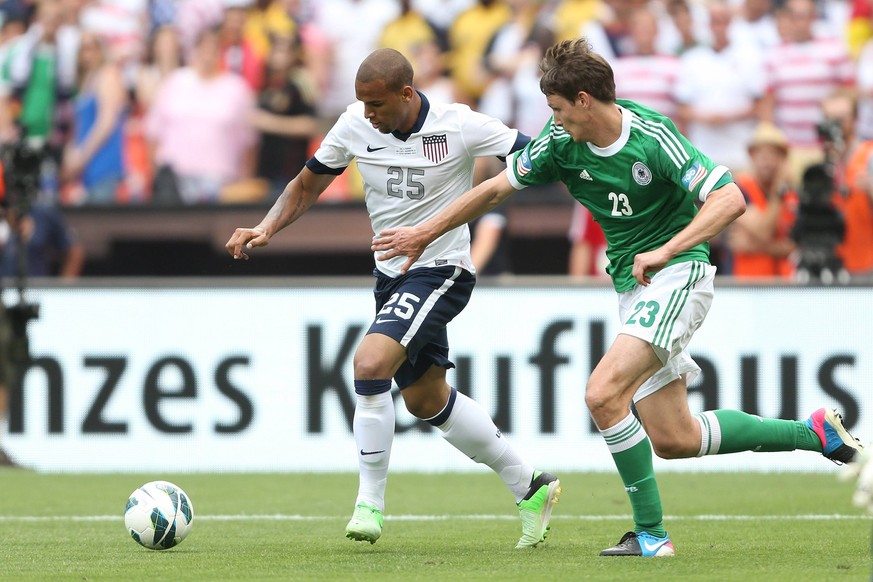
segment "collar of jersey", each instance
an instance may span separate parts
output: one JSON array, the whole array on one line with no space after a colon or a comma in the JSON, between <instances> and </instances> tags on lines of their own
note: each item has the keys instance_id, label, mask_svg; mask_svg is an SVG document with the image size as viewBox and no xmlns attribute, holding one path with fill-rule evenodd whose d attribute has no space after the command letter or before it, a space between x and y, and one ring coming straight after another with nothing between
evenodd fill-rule
<instances>
[{"instance_id":1,"label":"collar of jersey","mask_svg":"<svg viewBox=\"0 0 873 582\"><path fill-rule=\"evenodd\" d=\"M418 133L421 129L424 123L429 110L429 102L423 93L417 90L416 91L421 99L421 107L418 118L412 128L406 133L393 130L392 135L398 139L405 142L413 134Z\"/></svg>"},{"instance_id":2,"label":"collar of jersey","mask_svg":"<svg viewBox=\"0 0 873 582\"><path fill-rule=\"evenodd\" d=\"M587 141L587 145L593 154L600 157L608 157L613 155L622 149L629 139L631 128L631 121L634 113L617 104L616 105L622 114L622 124L621 133L618 139L612 144L604 148L601 148Z\"/></svg>"}]
</instances>

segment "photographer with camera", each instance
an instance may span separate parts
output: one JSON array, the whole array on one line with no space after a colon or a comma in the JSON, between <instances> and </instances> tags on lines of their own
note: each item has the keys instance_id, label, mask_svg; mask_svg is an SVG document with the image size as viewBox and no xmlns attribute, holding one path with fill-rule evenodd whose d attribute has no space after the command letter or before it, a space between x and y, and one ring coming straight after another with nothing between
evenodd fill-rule
<instances>
[{"instance_id":1,"label":"photographer with camera","mask_svg":"<svg viewBox=\"0 0 873 582\"><path fill-rule=\"evenodd\" d=\"M836 251L851 279L873 279L873 141L861 139L857 133L857 100L853 93L840 92L822 101L822 109L827 124L841 136L841 149L833 153L839 159L837 186L842 195L837 199L845 222L845 236Z\"/></svg>"},{"instance_id":2,"label":"photographer with camera","mask_svg":"<svg viewBox=\"0 0 873 582\"><path fill-rule=\"evenodd\" d=\"M871 186L870 163L873 158L873 142L858 140L855 129L857 117L856 99L852 93L839 91L824 98L821 102L822 120L817 126L824 153L824 163L809 166L804 173L797 224L792 234L799 248L798 276L800 280L820 280L826 284L834 282L847 283L851 277L869 277L873 272L873 208L871 204Z\"/></svg>"},{"instance_id":3,"label":"photographer with camera","mask_svg":"<svg viewBox=\"0 0 873 582\"><path fill-rule=\"evenodd\" d=\"M792 237L797 244L797 278L800 282L847 283L849 277L837 248L844 243L846 232L846 222L843 210L843 201L845 194L845 163L850 144L846 116L846 93L836 92L820 100L821 120L815 126L823 158L823 162L808 165L803 171L799 194L799 203L796 223L792 231Z\"/></svg>"},{"instance_id":4,"label":"photographer with camera","mask_svg":"<svg viewBox=\"0 0 873 582\"><path fill-rule=\"evenodd\" d=\"M0 295L0 388L0 421L6 418L9 389L15 390L19 385L30 362L29 340L27 334L27 323L39 317L39 305L26 301L27 277L59 274L68 278L78 276L83 265L84 252L74 239L57 207L33 204L39 192L40 171L46 155L45 148L37 146L35 141L20 140L0 146L0 256L1 294L11 277L17 292L17 303L8 304L6 294ZM0 464L14 464L0 447ZM54 265L56 258L60 264L59 268Z\"/></svg>"}]
</instances>

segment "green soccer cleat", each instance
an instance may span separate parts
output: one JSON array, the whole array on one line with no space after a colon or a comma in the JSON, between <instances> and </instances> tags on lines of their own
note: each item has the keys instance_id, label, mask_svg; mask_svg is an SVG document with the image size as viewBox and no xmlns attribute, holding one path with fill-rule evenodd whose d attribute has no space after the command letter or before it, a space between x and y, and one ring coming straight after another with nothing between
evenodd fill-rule
<instances>
[{"instance_id":1,"label":"green soccer cleat","mask_svg":"<svg viewBox=\"0 0 873 582\"><path fill-rule=\"evenodd\" d=\"M535 472L527 495L518 505L522 526L522 535L515 548L532 548L544 541L549 531L550 516L554 505L558 502L562 489L558 478L546 472Z\"/></svg>"},{"instance_id":2,"label":"green soccer cleat","mask_svg":"<svg viewBox=\"0 0 873 582\"><path fill-rule=\"evenodd\" d=\"M360 502L356 506L352 517L346 527L346 537L354 541L367 541L373 544L378 540L382 533L383 519L382 512L376 507L365 502Z\"/></svg>"}]
</instances>

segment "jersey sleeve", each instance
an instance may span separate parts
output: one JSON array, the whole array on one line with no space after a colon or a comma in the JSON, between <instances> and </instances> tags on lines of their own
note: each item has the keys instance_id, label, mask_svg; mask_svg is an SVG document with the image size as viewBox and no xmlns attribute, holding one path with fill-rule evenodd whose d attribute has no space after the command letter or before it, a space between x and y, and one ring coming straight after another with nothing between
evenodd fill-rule
<instances>
[{"instance_id":1,"label":"jersey sleeve","mask_svg":"<svg viewBox=\"0 0 873 582\"><path fill-rule=\"evenodd\" d=\"M354 158L346 144L350 143L351 129L349 125L349 118L350 114L347 112L342 114L334 125L324 138L313 156L306 163L306 167L316 174L322 174L337 175L341 174Z\"/></svg>"},{"instance_id":2,"label":"jersey sleeve","mask_svg":"<svg viewBox=\"0 0 873 582\"><path fill-rule=\"evenodd\" d=\"M464 107L462 111L462 123L461 134L467 149L473 157L505 157L514 152L519 150L531 139L517 130L508 127L498 119L483 114Z\"/></svg>"},{"instance_id":3,"label":"jersey sleeve","mask_svg":"<svg viewBox=\"0 0 873 582\"><path fill-rule=\"evenodd\" d=\"M663 176L700 201L705 202L710 192L733 181L728 168L715 162L691 144L689 140L679 132L671 121L666 119L661 127L652 130L659 145L658 166Z\"/></svg>"},{"instance_id":4,"label":"jersey sleeve","mask_svg":"<svg viewBox=\"0 0 873 582\"><path fill-rule=\"evenodd\" d=\"M551 142L555 135L564 131L554 125L553 119L550 119L543 129L538 137L531 141L520 151L515 153L508 162L506 172L507 178L514 188L521 189L532 185L553 183L560 180L552 153Z\"/></svg>"}]
</instances>

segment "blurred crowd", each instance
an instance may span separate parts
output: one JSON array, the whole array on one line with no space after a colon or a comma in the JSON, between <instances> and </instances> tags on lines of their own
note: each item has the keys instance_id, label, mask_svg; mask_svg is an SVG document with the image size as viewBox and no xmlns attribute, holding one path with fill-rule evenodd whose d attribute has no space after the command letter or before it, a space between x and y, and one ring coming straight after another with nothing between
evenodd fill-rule
<instances>
[{"instance_id":1,"label":"blurred crowd","mask_svg":"<svg viewBox=\"0 0 873 582\"><path fill-rule=\"evenodd\" d=\"M0 0L0 144L39 144L39 200L43 206L90 205L271 203L302 167L334 120L355 99L353 81L358 65L374 48L395 47L413 62L417 86L432 101L461 101L535 137L551 114L538 87L538 63L545 49L555 41L584 35L614 67L618 97L639 101L665 113L705 154L730 167L749 200L749 210L713 247L722 273L753 277L831 276L835 279L873 274L873 0ZM577 275L602 274L602 233L584 209L578 208L569 234L573 247L568 271ZM360 200L363 188L353 167L327 190L321 202Z\"/></svg>"}]
</instances>

